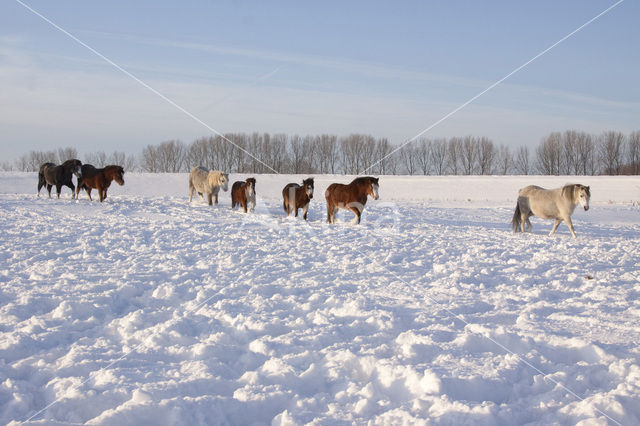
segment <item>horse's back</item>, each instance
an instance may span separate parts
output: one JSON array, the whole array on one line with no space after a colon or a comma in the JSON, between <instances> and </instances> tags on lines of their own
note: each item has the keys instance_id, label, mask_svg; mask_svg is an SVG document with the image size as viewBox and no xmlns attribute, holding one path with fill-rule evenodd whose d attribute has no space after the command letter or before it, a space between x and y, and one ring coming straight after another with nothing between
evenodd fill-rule
<instances>
[{"instance_id":1,"label":"horse's back","mask_svg":"<svg viewBox=\"0 0 640 426\"><path fill-rule=\"evenodd\" d=\"M98 173L98 169L94 166L90 164L83 164L81 167L81 173L83 178L90 178L96 176Z\"/></svg>"},{"instance_id":2,"label":"horse's back","mask_svg":"<svg viewBox=\"0 0 640 426\"><path fill-rule=\"evenodd\" d=\"M299 184L295 183L289 183L283 188L282 193L285 198L287 198L291 189L296 190L301 187Z\"/></svg>"},{"instance_id":3,"label":"horse's back","mask_svg":"<svg viewBox=\"0 0 640 426\"><path fill-rule=\"evenodd\" d=\"M203 192L199 189L206 180L209 172L208 168L201 166L196 166L191 169L189 176L189 182L199 190L199 192Z\"/></svg>"},{"instance_id":4,"label":"horse's back","mask_svg":"<svg viewBox=\"0 0 640 426\"><path fill-rule=\"evenodd\" d=\"M524 211L530 211L536 216L546 219L550 219L558 217L559 213L559 203L558 197L561 192L557 189L546 189L535 185L531 185L523 188L519 191L519 202Z\"/></svg>"},{"instance_id":5,"label":"horse's back","mask_svg":"<svg viewBox=\"0 0 640 426\"><path fill-rule=\"evenodd\" d=\"M536 185L530 185L520 189L518 195L527 197L528 196L539 193L544 193L550 191L546 189Z\"/></svg>"},{"instance_id":6,"label":"horse's back","mask_svg":"<svg viewBox=\"0 0 640 426\"><path fill-rule=\"evenodd\" d=\"M245 182L241 181L237 181L233 183L232 188L232 194L234 194L241 190L241 189Z\"/></svg>"}]
</instances>

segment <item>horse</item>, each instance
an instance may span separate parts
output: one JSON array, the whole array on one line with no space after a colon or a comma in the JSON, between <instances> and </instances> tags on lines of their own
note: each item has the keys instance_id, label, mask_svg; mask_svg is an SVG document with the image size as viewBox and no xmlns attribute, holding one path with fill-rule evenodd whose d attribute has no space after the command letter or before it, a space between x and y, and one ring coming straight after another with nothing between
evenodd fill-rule
<instances>
[{"instance_id":1,"label":"horse","mask_svg":"<svg viewBox=\"0 0 640 426\"><path fill-rule=\"evenodd\" d=\"M314 185L314 178L304 179L301 186L295 183L290 183L285 186L282 192L283 196L283 206L288 217L292 211L295 212L295 217L298 217L298 209L303 208L303 216L304 220L307 220L307 214L310 201L313 197Z\"/></svg>"},{"instance_id":2,"label":"horse","mask_svg":"<svg viewBox=\"0 0 640 426\"><path fill-rule=\"evenodd\" d=\"M528 186L519 190L517 203L512 221L512 227L514 232L525 232L525 230L531 231L532 227L529 217L534 215L544 219L556 219L549 236L554 235L559 224L564 220L567 224L574 239L576 236L571 219L571 215L578 204L582 206L586 212L589 208L590 194L590 187L579 184L568 184L563 187L549 190L533 185Z\"/></svg>"},{"instance_id":3,"label":"horse","mask_svg":"<svg viewBox=\"0 0 640 426\"><path fill-rule=\"evenodd\" d=\"M124 185L124 171L123 167L116 165L109 165L103 168L96 168L92 165L88 164L84 164L81 168L82 174L80 178L78 178L78 185L76 191L76 197L77 199L81 189L85 189L90 200L92 201L91 194L91 189L98 189L99 201L102 203L107 196L107 191L112 181L116 181L120 186Z\"/></svg>"},{"instance_id":4,"label":"horse","mask_svg":"<svg viewBox=\"0 0 640 426\"><path fill-rule=\"evenodd\" d=\"M245 182L237 181L232 185L231 196L231 203L232 209L239 205L243 207L245 213L247 213L247 207L248 203L251 203L251 211L255 210L256 200L256 196L255 189L256 179L251 177L252 178L247 178Z\"/></svg>"},{"instance_id":5,"label":"horse","mask_svg":"<svg viewBox=\"0 0 640 426\"><path fill-rule=\"evenodd\" d=\"M325 192L325 196L327 203L328 223L335 223L335 214L339 208L352 211L355 215L353 223L360 224L361 215L367 200L368 195L377 200L379 199L379 178L369 177L358 177L347 185L336 183L331 184Z\"/></svg>"},{"instance_id":6,"label":"horse","mask_svg":"<svg viewBox=\"0 0 640 426\"><path fill-rule=\"evenodd\" d=\"M202 166L196 166L191 171L189 177L189 201L191 204L193 193L197 191L200 196L204 200L203 194L207 194L207 200L209 205L218 204L218 194L221 187L225 193L228 189L228 174L220 171L214 171Z\"/></svg>"},{"instance_id":7,"label":"horse","mask_svg":"<svg viewBox=\"0 0 640 426\"><path fill-rule=\"evenodd\" d=\"M63 185L72 189L72 198L75 198L75 187L72 181L72 176L75 174L78 179L81 177L81 171L82 161L75 159L65 160L61 165L56 165L53 163L45 163L40 166L38 177L38 198L40 195L40 190L46 185L49 196L51 199L51 190L53 185L55 184L58 198L60 198L61 190Z\"/></svg>"}]
</instances>

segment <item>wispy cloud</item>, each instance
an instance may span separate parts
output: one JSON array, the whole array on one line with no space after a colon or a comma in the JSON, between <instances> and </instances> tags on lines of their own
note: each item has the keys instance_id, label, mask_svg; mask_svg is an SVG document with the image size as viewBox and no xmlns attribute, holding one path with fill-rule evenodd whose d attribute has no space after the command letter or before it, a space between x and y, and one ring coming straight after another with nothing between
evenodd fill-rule
<instances>
[{"instance_id":1,"label":"wispy cloud","mask_svg":"<svg viewBox=\"0 0 640 426\"><path fill-rule=\"evenodd\" d=\"M311 67L329 68L351 74L389 79L399 81L428 82L445 87L454 87L459 90L485 88L491 81L481 79L424 72L385 64L377 64L354 61L348 59L305 54L295 54L277 51L259 50L199 43L167 40L128 34L93 31L85 31L81 33L96 37L146 45L206 52L221 55L261 60L279 64L296 64ZM619 108L637 108L640 104L633 102L628 102L594 96L581 93L536 86L505 82L501 85L503 93L511 91L517 96L522 93L535 94L536 99L546 95L555 100L561 99L567 102L573 102L595 106ZM266 80L281 69L279 67L256 80ZM252 80L246 84L252 85L256 83ZM286 85L281 79L278 83Z\"/></svg>"}]
</instances>

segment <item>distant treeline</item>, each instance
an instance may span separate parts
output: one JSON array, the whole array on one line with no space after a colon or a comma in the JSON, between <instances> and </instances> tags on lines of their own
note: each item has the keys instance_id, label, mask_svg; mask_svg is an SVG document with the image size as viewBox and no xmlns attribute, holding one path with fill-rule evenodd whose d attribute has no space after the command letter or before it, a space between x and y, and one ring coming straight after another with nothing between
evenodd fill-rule
<instances>
[{"instance_id":1,"label":"distant treeline","mask_svg":"<svg viewBox=\"0 0 640 426\"><path fill-rule=\"evenodd\" d=\"M573 130L563 132L554 132L543 138L534 151L525 146L513 149L503 145L496 145L490 138L471 136L435 139L421 138L394 152L398 146L392 144L385 138L375 138L369 135L357 134L341 137L327 134L311 136L259 133L236 133L198 139L188 144L177 140L166 141L155 145L147 145L138 156L115 152L109 155L101 151L80 156L75 148L62 148L55 151L32 151L22 156L12 164L6 163L1 165L2 170L36 171L43 162L60 163L69 158L76 158L99 167L109 164L121 165L128 171L155 172L188 172L195 164L232 173L267 173L306 174L357 174L365 172L373 175L398 174L421 175L505 175L509 174L574 175L597 175L640 174L640 130L627 135L615 130L596 135Z\"/></svg>"}]
</instances>

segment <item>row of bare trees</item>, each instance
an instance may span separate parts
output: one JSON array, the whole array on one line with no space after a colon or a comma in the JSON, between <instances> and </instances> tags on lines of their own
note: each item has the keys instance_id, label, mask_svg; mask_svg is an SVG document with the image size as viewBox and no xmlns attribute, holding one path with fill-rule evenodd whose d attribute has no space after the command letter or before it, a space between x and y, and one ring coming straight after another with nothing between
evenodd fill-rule
<instances>
[{"instance_id":1,"label":"row of bare trees","mask_svg":"<svg viewBox=\"0 0 640 426\"><path fill-rule=\"evenodd\" d=\"M554 132L542 140L536 151L536 160L539 173L553 175L584 175L605 174L609 175L628 174L640 174L640 131L636 131L627 136L620 132L612 131L605 132L598 136L572 130L562 133Z\"/></svg>"},{"instance_id":2,"label":"row of bare trees","mask_svg":"<svg viewBox=\"0 0 640 426\"><path fill-rule=\"evenodd\" d=\"M201 138L189 144L174 140L146 146L138 157L116 152L109 155L102 151L86 154L82 161L101 167L108 164L124 165L125 170L161 173L166 172L188 172L195 164L236 173L352 174L467 175L517 174L576 175L619 174L640 174L640 130L627 135L612 130L598 135L572 130L555 132L542 139L533 153L526 145L513 150L505 145L496 145L490 138L471 136L432 139L422 138L402 146L392 145L387 138L375 138L371 135L353 134L342 137L326 134L305 136L262 133L237 133ZM75 148L62 148L55 151L33 151L20 157L13 165L4 162L0 168L7 170L37 171L41 163L48 162L60 163L69 158L80 158Z\"/></svg>"},{"instance_id":3,"label":"row of bare trees","mask_svg":"<svg viewBox=\"0 0 640 426\"><path fill-rule=\"evenodd\" d=\"M69 159L76 158L80 158L77 149L70 147L49 151L32 151L19 157L14 164L4 163L0 166L1 170L10 171L15 170L29 172L36 172L43 163L52 163L59 164ZM125 153L116 151L109 155L102 151L87 154L83 158L83 162L99 167L103 167L110 164L122 165L127 170L137 170L138 166L135 156L126 155Z\"/></svg>"}]
</instances>

